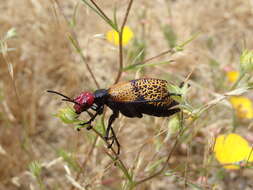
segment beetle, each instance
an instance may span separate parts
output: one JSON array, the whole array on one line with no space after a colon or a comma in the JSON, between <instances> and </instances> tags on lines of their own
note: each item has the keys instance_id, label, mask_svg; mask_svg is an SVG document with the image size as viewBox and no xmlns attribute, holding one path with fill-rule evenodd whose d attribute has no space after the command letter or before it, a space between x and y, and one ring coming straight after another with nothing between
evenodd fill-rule
<instances>
[{"instance_id":1,"label":"beetle","mask_svg":"<svg viewBox=\"0 0 253 190\"><path fill-rule=\"evenodd\" d=\"M82 123L81 125L91 124L98 115L102 114L105 106L108 106L112 111L112 115L110 116L106 130L105 138L108 142L108 140L112 139L112 141L107 148L111 148L115 140L118 149L117 153L120 154L120 145L113 129L112 125L120 113L127 117L132 118L136 117L138 118L142 118L144 113L145 114L158 117L168 117L180 111L180 108L176 107L179 103L175 100L170 97L173 96L180 96L179 94L171 93L167 90L168 82L164 80L152 78L141 78L125 82L121 82L116 84L112 86L107 89L99 89L94 92L83 92L78 96L76 98L72 99L56 91L48 90L48 92L57 94L64 97L63 101L68 101L74 103L74 109L77 114L81 114L82 112L86 112L90 115L90 119L86 122ZM90 109L95 111L95 115L89 111ZM91 129L91 125L86 129ZM110 131L112 135L110 138Z\"/></svg>"}]
</instances>

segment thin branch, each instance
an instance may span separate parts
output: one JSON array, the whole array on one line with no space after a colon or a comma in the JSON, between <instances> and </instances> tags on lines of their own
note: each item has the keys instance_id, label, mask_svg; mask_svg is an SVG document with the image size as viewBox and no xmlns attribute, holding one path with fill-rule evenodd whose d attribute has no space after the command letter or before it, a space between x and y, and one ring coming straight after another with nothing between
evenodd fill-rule
<instances>
[{"instance_id":1,"label":"thin branch","mask_svg":"<svg viewBox=\"0 0 253 190\"><path fill-rule=\"evenodd\" d=\"M133 0L130 0L130 1L127 8L124 18L123 22L120 29L119 36L119 67L117 76L115 80L114 84L118 83L119 79L120 80L123 70L123 43L122 45L123 37L123 33L125 25L127 21L128 16L133 2Z\"/></svg>"},{"instance_id":2,"label":"thin branch","mask_svg":"<svg viewBox=\"0 0 253 190\"><path fill-rule=\"evenodd\" d=\"M167 50L157 55L147 59L141 62L131 65L131 67L140 66L138 65L143 65L155 59L163 56L169 53L172 53L176 51L174 49L170 49L168 50Z\"/></svg>"},{"instance_id":3,"label":"thin branch","mask_svg":"<svg viewBox=\"0 0 253 190\"><path fill-rule=\"evenodd\" d=\"M97 88L99 88L99 85L89 65L87 60L82 51L79 43L77 39L77 36L74 30L70 27L69 28L71 36L71 37L74 41L75 43L75 47L79 54L83 63L84 63L94 82ZM60 12L64 18L65 21L68 25L69 23L67 17L64 12L61 6L58 1L59 0L54 0L58 7Z\"/></svg>"},{"instance_id":4,"label":"thin branch","mask_svg":"<svg viewBox=\"0 0 253 190\"><path fill-rule=\"evenodd\" d=\"M161 53L155 56L145 60L139 63L138 63L131 65L131 68L136 66L145 64L150 61L157 58L167 54L168 53L169 53L173 54L177 52L182 51L183 47L185 46L195 39L199 34L200 33L197 33L192 36L191 37L191 38L180 44L175 47Z\"/></svg>"},{"instance_id":5,"label":"thin branch","mask_svg":"<svg viewBox=\"0 0 253 190\"><path fill-rule=\"evenodd\" d=\"M100 86L96 79L96 78L89 65L88 62L81 49L78 41L77 40L76 38L75 41L77 42L76 46L77 44L78 49L76 49L80 55L81 58L83 63L85 63L86 67L92 78L95 84L98 89L100 88Z\"/></svg>"},{"instance_id":6,"label":"thin branch","mask_svg":"<svg viewBox=\"0 0 253 190\"><path fill-rule=\"evenodd\" d=\"M95 0L90 0L92 3L102 15L108 22L111 22L111 20L103 11L94 1Z\"/></svg>"},{"instance_id":7,"label":"thin branch","mask_svg":"<svg viewBox=\"0 0 253 190\"><path fill-rule=\"evenodd\" d=\"M140 184L145 182L159 175L164 172L167 167L169 163L169 161L177 146L179 142L179 138L183 133L185 131L184 128L181 128L181 129L177 135L176 137L176 141L175 141L171 150L168 155L166 160L162 168L157 172L143 179L136 182L135 185L135 186L140 185Z\"/></svg>"},{"instance_id":8,"label":"thin branch","mask_svg":"<svg viewBox=\"0 0 253 190\"><path fill-rule=\"evenodd\" d=\"M130 0L129 4L127 8L123 22L121 28L121 32L122 32L127 21L127 19L129 15L130 10L133 2L133 0Z\"/></svg>"}]
</instances>

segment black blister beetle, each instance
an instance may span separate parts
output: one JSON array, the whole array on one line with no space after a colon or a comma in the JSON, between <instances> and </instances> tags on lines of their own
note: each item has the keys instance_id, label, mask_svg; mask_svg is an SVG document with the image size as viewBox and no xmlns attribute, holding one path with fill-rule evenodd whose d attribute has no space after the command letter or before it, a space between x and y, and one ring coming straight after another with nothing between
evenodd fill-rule
<instances>
[{"instance_id":1,"label":"black blister beetle","mask_svg":"<svg viewBox=\"0 0 253 190\"><path fill-rule=\"evenodd\" d=\"M171 93L167 90L168 82L165 80L150 78L142 78L116 84L107 89L100 89L95 91L94 93L90 92L83 92L78 96L76 98L72 99L58 92L54 91L48 90L48 92L57 94L64 97L66 102L67 101L75 103L74 108L77 114L81 114L82 112L86 112L91 116L90 120L81 125L91 124L98 114L99 115L103 113L104 106L108 106L113 112L109 119L107 128L106 129L105 140L113 139L108 148L112 146L115 140L118 147L118 155L120 151L120 145L117 139L114 131L112 127L113 123L120 113L127 117L134 118L134 117L141 118L145 114L146 114L158 117L168 117L180 111L180 108L174 107L180 103L171 98L172 95L176 95L178 94ZM93 114L88 110L91 109L95 111L95 114ZM112 133L112 137L110 137L110 132ZM90 129L91 125L87 128Z\"/></svg>"}]
</instances>

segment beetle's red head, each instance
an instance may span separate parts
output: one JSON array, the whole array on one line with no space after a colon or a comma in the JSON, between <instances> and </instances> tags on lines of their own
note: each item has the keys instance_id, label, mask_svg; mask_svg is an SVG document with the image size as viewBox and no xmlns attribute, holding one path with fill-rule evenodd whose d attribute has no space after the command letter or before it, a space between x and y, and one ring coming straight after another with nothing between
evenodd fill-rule
<instances>
[{"instance_id":1,"label":"beetle's red head","mask_svg":"<svg viewBox=\"0 0 253 190\"><path fill-rule=\"evenodd\" d=\"M83 92L78 96L74 99L72 99L58 92L50 90L49 90L46 92L54 93L63 97L64 97L63 101L66 101L71 102L75 104L73 107L74 107L76 113L79 114L85 111L93 105L94 101L94 94L90 92Z\"/></svg>"},{"instance_id":2,"label":"beetle's red head","mask_svg":"<svg viewBox=\"0 0 253 190\"><path fill-rule=\"evenodd\" d=\"M82 92L81 94L74 99L74 104L75 102L74 108L76 112L76 113L80 114L81 112L85 111L89 108L91 107L94 102L94 97L93 93L89 92Z\"/></svg>"}]
</instances>

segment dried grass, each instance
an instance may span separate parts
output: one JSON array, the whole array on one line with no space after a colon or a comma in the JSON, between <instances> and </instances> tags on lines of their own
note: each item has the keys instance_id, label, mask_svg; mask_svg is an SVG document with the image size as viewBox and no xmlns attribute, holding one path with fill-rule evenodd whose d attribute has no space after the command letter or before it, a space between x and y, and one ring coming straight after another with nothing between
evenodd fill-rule
<instances>
[{"instance_id":1,"label":"dried grass","mask_svg":"<svg viewBox=\"0 0 253 190\"><path fill-rule=\"evenodd\" d=\"M0 23L0 36L4 35L7 30L13 27L17 29L18 37L8 41L8 46L17 49L8 53L9 63L13 65L14 73L14 82L11 80L7 67L6 60L0 53L0 93L3 97L0 101L0 145L6 153L1 152L0 173L0 189L38 189L36 182L28 172L28 164L34 160L40 160L45 166L42 172L42 177L47 189L78 189L78 184L87 189L119 189L121 174L106 155L103 144L99 139L91 155L87 154L92 149L92 138L88 131L77 132L71 128L65 126L52 116L60 107L60 100L44 92L48 89L54 89L65 93L72 97L84 90L96 90L95 85L80 58L72 46L68 38L71 29L65 21L54 1L22 1L8 0L0 5L1 18ZM192 68L197 67L191 79L197 84L192 86L189 99L194 106L202 105L212 99L214 93L223 93L228 90L219 85L220 81L224 74L224 67L236 68L241 50L245 46L249 49L253 49L252 26L252 2L240 0L226 1L215 0L211 1L192 0L164 1L143 1L134 1L128 24L136 31L137 38L142 34L139 33L142 23L146 29L147 55L150 57L168 49L160 27L165 24L171 24L181 42L187 40L194 32L201 32L200 36L194 41L182 52L172 57L176 61L172 65L160 66L153 68L147 68L144 75L152 77L169 79L178 84L189 72ZM187 140L180 144L170 161L170 167L178 174L168 177L161 176L141 185L138 189L184 189L185 178L196 183L203 179L202 187L207 190L215 185L220 189L252 189L252 171L228 174L222 179L218 178L218 167L211 167L208 163L212 131L221 130L230 125L231 112L225 105L220 105L202 116L201 122L197 122L188 132ZM163 141L166 135L167 125L167 119L146 116L142 119L131 119L121 117L114 125L123 149L120 156L129 167L133 167L139 178L146 175L146 166L152 164L168 153L174 141L173 137ZM77 10L77 24L74 29L89 64L101 87L105 88L111 85L116 77L118 66L118 55L116 50L104 40L93 36L104 33L110 28L92 12L80 4ZM75 178L78 172L68 173L66 162L58 158L57 152L60 148L72 153L79 164L84 163L83 172L79 177L74 188L75 182L67 179ZM119 9L119 16L122 17L127 1L117 2L104 1L99 3L110 16L113 12L113 3L118 3ZM60 2L62 10L69 20L72 16L76 1L71 0ZM134 78L135 72L123 73L122 81ZM213 59L220 63L218 68L211 67L209 63ZM241 128L242 133L252 133L252 129L248 130ZM139 20L144 11L146 15L145 19ZM172 59L168 55L160 60ZM66 173L71 177L66 179ZM162 148L158 149L160 142ZM16 85L17 95L14 90ZM108 110L106 117L110 114ZM159 132L163 133L158 137Z\"/></svg>"}]
</instances>

